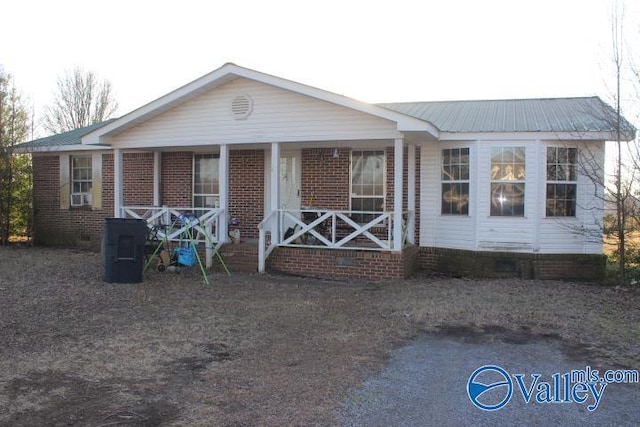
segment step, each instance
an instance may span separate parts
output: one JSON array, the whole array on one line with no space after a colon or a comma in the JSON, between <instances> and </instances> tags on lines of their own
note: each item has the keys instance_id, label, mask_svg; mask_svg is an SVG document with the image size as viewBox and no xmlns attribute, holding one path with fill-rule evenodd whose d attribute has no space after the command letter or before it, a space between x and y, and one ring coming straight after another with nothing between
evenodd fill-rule
<instances>
[{"instance_id":1,"label":"step","mask_svg":"<svg viewBox=\"0 0 640 427\"><path fill-rule=\"evenodd\" d=\"M253 273L257 272L258 262L258 246L252 242L247 244L227 244L221 247L220 253L227 267L233 275L234 272ZM222 266L216 256L214 259L213 267L222 270Z\"/></svg>"}]
</instances>

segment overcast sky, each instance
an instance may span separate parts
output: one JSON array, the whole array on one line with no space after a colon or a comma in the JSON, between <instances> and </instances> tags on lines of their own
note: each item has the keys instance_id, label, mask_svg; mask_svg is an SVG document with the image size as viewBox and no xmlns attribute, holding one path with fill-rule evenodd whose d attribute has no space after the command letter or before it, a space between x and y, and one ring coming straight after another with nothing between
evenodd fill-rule
<instances>
[{"instance_id":1,"label":"overcast sky","mask_svg":"<svg viewBox=\"0 0 640 427\"><path fill-rule=\"evenodd\" d=\"M353 1L349 0L293 1L215 0L203 1L123 0L98 1L47 0L15 0L3 3L0 30L0 63L14 78L16 85L35 107L37 117L51 100L58 76L78 65L113 82L122 115L229 62L369 102L585 96L597 95L610 100L611 14L611 0L491 0ZM640 19L636 2L626 2L627 42L637 44Z\"/></svg>"}]
</instances>

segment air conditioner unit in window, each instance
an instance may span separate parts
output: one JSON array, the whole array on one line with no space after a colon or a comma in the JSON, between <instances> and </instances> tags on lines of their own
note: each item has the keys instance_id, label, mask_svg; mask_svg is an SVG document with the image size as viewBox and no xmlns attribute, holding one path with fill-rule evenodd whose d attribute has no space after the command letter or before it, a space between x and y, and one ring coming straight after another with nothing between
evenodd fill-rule
<instances>
[{"instance_id":1,"label":"air conditioner unit in window","mask_svg":"<svg viewBox=\"0 0 640 427\"><path fill-rule=\"evenodd\" d=\"M71 206L83 206L84 204L84 199L85 199L83 194L71 194Z\"/></svg>"}]
</instances>

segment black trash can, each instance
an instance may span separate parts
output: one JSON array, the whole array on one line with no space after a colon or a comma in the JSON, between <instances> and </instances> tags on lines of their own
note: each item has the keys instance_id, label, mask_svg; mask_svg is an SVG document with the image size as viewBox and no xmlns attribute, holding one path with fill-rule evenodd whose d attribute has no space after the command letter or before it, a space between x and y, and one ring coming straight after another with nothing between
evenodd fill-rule
<instances>
[{"instance_id":1,"label":"black trash can","mask_svg":"<svg viewBox=\"0 0 640 427\"><path fill-rule=\"evenodd\" d=\"M145 245L148 229L145 221L138 219L106 218L103 239L103 245L104 267L105 271L104 280L111 283L138 283L142 281L145 256Z\"/></svg>"}]
</instances>

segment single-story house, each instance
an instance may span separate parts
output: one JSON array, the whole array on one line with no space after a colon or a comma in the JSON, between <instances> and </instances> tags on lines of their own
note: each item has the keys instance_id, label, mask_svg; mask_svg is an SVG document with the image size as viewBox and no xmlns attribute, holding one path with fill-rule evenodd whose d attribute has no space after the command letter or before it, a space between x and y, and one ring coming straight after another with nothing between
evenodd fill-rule
<instances>
[{"instance_id":1,"label":"single-story house","mask_svg":"<svg viewBox=\"0 0 640 427\"><path fill-rule=\"evenodd\" d=\"M605 141L616 139L615 111L597 97L541 99L370 104L230 63L117 119L25 143L19 150L32 153L34 177L34 240L39 244L100 246L106 217L141 218L170 240L177 240L186 227L196 226L209 265L216 262L215 252L239 250L252 254L254 272L271 268L296 274L380 280L405 277L416 268L483 276L509 275L540 278L592 278L603 274L604 260L601 238ZM634 129L623 119L622 139L633 139ZM185 225L178 220L187 212L194 222ZM240 245L229 243L239 237Z\"/></svg>"}]
</instances>

